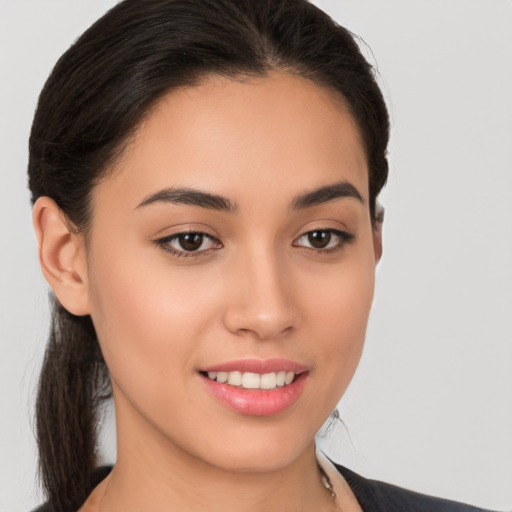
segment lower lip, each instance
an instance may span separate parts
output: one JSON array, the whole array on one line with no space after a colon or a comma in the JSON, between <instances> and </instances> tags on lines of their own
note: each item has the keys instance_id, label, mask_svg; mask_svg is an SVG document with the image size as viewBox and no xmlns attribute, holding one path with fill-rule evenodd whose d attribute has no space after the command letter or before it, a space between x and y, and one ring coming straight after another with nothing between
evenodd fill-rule
<instances>
[{"instance_id":1,"label":"lower lip","mask_svg":"<svg viewBox=\"0 0 512 512\"><path fill-rule=\"evenodd\" d=\"M221 402L233 410L246 415L255 416L269 416L278 414L290 408L299 398L304 388L308 376L308 372L304 372L299 375L291 384L270 390L264 390L246 389L224 383L220 383L210 379L204 375L200 375L207 389Z\"/></svg>"}]
</instances>

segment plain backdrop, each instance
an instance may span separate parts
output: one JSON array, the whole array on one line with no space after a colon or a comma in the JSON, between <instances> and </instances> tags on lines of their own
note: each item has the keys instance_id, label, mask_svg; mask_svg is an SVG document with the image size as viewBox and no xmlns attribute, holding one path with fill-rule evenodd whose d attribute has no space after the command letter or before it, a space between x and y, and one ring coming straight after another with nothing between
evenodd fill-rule
<instances>
[{"instance_id":1,"label":"plain backdrop","mask_svg":"<svg viewBox=\"0 0 512 512\"><path fill-rule=\"evenodd\" d=\"M423 492L497 509L512 508L512 13L509 0L326 0L316 2L344 25L363 37L363 51L378 63L380 78L391 112L393 131L390 153L391 170L389 184L381 198L386 208L383 259L378 268L376 293L363 358L355 378L339 407L346 429L339 423L320 443L330 456L362 474ZM27 139L38 94L56 59L89 24L116 2L109 0L0 0L0 442L0 511L28 511L41 500L36 487L36 453L32 423L34 391L48 328L47 287L39 272L26 183ZM113 462L115 455L113 424L107 415L103 436L104 460Z\"/></svg>"}]
</instances>

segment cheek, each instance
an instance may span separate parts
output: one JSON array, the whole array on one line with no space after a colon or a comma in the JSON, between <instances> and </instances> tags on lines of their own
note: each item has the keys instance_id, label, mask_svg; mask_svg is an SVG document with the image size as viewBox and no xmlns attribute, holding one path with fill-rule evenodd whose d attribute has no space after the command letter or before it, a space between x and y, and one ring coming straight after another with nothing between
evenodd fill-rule
<instances>
[{"instance_id":1,"label":"cheek","mask_svg":"<svg viewBox=\"0 0 512 512\"><path fill-rule=\"evenodd\" d=\"M374 261L367 251L363 251L355 257L347 260L346 264L338 266L331 274L323 276L323 282L319 281L313 292L304 296L303 311L307 311L307 319L312 331L310 337L313 341L310 350L315 350L315 356L322 373L321 382L326 396L330 396L332 406L338 402L353 376L362 353L368 319L373 297L374 283Z\"/></svg>"},{"instance_id":2,"label":"cheek","mask_svg":"<svg viewBox=\"0 0 512 512\"><path fill-rule=\"evenodd\" d=\"M154 262L146 261L144 254L133 251L130 256L120 255L111 258L105 257L92 259L90 286L91 314L105 358L113 379L123 388L133 387L133 381L142 382L149 396L158 390L162 383L180 379L176 369L182 372L193 371L192 361L201 343L201 338L214 315L212 309L215 302L210 286L199 286L184 273L166 271L165 262L157 267Z\"/></svg>"},{"instance_id":3,"label":"cheek","mask_svg":"<svg viewBox=\"0 0 512 512\"><path fill-rule=\"evenodd\" d=\"M324 335L323 339L329 340L340 349L342 344L351 345L357 342L362 342L373 297L374 285L374 261L368 250L356 249L349 259L331 269L324 270L316 276L305 275L303 279L309 279L308 293L301 292L305 302L303 309L309 323L318 327Z\"/></svg>"}]
</instances>

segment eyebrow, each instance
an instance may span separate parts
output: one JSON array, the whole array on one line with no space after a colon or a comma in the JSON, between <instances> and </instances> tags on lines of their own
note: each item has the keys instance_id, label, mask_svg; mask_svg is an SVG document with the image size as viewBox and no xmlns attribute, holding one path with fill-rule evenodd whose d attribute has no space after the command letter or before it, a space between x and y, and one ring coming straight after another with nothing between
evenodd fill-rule
<instances>
[{"instance_id":1,"label":"eyebrow","mask_svg":"<svg viewBox=\"0 0 512 512\"><path fill-rule=\"evenodd\" d=\"M222 196L201 191L190 188L167 188L159 191L146 197L136 208L140 208L151 204L160 202L196 206L209 209L230 212L234 212L238 210L238 206L226 198Z\"/></svg>"},{"instance_id":2,"label":"eyebrow","mask_svg":"<svg viewBox=\"0 0 512 512\"><path fill-rule=\"evenodd\" d=\"M190 188L171 188L163 189L146 197L136 208L137 209L155 203L169 203L195 206L208 209L233 213L238 211L238 205L227 198L220 195L213 194ZM298 210L315 206L341 198L355 198L364 205L365 201L354 185L346 181L342 181L334 184L324 186L297 196L293 200L291 204L291 209Z\"/></svg>"},{"instance_id":3,"label":"eyebrow","mask_svg":"<svg viewBox=\"0 0 512 512\"><path fill-rule=\"evenodd\" d=\"M340 182L325 186L297 196L292 202L292 208L296 210L299 209L303 209L329 202L336 199L345 198L354 198L364 205L366 203L355 186L345 180Z\"/></svg>"}]
</instances>

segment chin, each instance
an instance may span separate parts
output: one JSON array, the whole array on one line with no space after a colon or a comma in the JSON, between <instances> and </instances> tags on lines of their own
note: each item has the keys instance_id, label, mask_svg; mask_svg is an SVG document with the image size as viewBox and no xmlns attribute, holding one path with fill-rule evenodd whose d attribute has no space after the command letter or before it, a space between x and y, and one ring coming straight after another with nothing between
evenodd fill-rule
<instances>
[{"instance_id":1,"label":"chin","mask_svg":"<svg viewBox=\"0 0 512 512\"><path fill-rule=\"evenodd\" d=\"M254 429L247 431L238 431L233 435L218 437L214 440L204 440L205 443L196 443L193 448L195 456L210 465L229 472L261 473L278 471L292 463L307 452L310 444L312 453L314 453L314 435L309 435L296 429L292 432L287 427L279 426L279 430L266 428Z\"/></svg>"}]
</instances>

